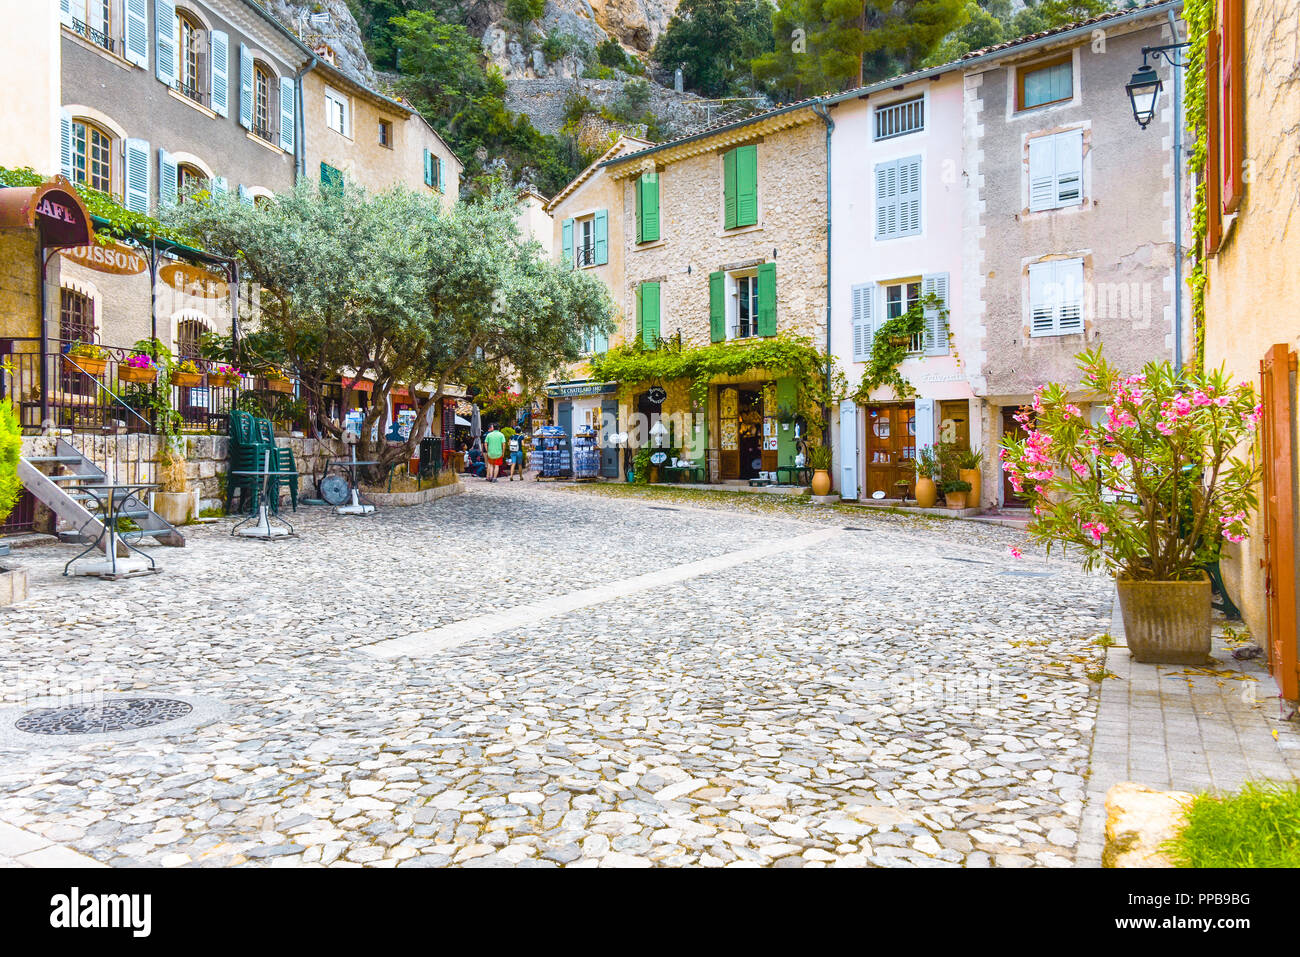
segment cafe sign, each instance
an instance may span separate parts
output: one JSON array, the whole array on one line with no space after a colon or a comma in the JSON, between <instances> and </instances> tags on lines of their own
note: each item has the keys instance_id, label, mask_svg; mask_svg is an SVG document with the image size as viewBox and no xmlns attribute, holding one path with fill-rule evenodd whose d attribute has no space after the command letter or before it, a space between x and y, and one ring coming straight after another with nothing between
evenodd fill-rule
<instances>
[{"instance_id":1,"label":"cafe sign","mask_svg":"<svg viewBox=\"0 0 1300 957\"><path fill-rule=\"evenodd\" d=\"M551 398L564 398L580 396L611 394L616 393L618 389L617 383L578 382L574 383L548 384L546 388L546 395Z\"/></svg>"},{"instance_id":2,"label":"cafe sign","mask_svg":"<svg viewBox=\"0 0 1300 957\"><path fill-rule=\"evenodd\" d=\"M159 273L160 279L176 291L202 298L225 298L228 293L228 286L222 277L199 268L183 263L170 263L160 268Z\"/></svg>"},{"instance_id":3,"label":"cafe sign","mask_svg":"<svg viewBox=\"0 0 1300 957\"><path fill-rule=\"evenodd\" d=\"M63 251L62 255L72 261L97 271L119 275L139 275L147 270L147 260L138 252L120 243L112 242L107 244L94 244L70 248Z\"/></svg>"}]
</instances>

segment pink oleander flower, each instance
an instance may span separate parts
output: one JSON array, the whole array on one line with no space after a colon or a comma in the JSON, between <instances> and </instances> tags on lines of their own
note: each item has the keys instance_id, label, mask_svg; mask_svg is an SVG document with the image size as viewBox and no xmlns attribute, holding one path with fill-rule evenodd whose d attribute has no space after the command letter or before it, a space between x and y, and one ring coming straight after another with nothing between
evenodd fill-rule
<instances>
[{"instance_id":1,"label":"pink oleander flower","mask_svg":"<svg viewBox=\"0 0 1300 957\"><path fill-rule=\"evenodd\" d=\"M1205 406L1211 404L1211 398L1202 390L1197 389L1192 396L1192 401L1195 406Z\"/></svg>"},{"instance_id":2,"label":"pink oleander flower","mask_svg":"<svg viewBox=\"0 0 1300 957\"><path fill-rule=\"evenodd\" d=\"M1086 465L1081 462L1077 461L1071 464L1071 467L1075 474L1081 478L1086 478L1089 474L1089 470Z\"/></svg>"},{"instance_id":3,"label":"pink oleander flower","mask_svg":"<svg viewBox=\"0 0 1300 957\"><path fill-rule=\"evenodd\" d=\"M1023 553L1018 547L1014 546L1009 546L1009 551L1012 557L1016 559L1020 559L1023 558Z\"/></svg>"},{"instance_id":4,"label":"pink oleander flower","mask_svg":"<svg viewBox=\"0 0 1300 957\"><path fill-rule=\"evenodd\" d=\"M1100 543L1102 539L1102 535L1110 530L1103 522L1087 522L1082 525L1083 530L1089 534L1093 539L1095 543Z\"/></svg>"}]
</instances>

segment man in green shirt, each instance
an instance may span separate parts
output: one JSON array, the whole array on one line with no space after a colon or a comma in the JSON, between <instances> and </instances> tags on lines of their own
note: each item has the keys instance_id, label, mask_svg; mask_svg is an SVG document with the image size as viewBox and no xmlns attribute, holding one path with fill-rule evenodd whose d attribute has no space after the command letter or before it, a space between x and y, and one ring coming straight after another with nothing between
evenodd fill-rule
<instances>
[{"instance_id":1,"label":"man in green shirt","mask_svg":"<svg viewBox=\"0 0 1300 957\"><path fill-rule=\"evenodd\" d=\"M495 482L503 460L506 439L503 433L498 430L497 426L493 424L490 431L483 438L487 461L487 481Z\"/></svg>"}]
</instances>

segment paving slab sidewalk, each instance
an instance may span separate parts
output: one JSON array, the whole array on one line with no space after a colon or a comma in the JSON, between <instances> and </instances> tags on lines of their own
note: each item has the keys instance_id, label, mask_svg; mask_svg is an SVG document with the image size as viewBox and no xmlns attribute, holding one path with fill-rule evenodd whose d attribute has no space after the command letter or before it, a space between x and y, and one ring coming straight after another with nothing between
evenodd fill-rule
<instances>
[{"instance_id":1,"label":"paving slab sidewalk","mask_svg":"<svg viewBox=\"0 0 1300 957\"><path fill-rule=\"evenodd\" d=\"M1100 866L1106 817L1104 803L1107 789L1123 781L1133 781L1155 789L1228 792L1237 790L1247 781L1300 779L1300 730L1293 707L1281 698L1263 655L1243 662L1232 658L1232 649L1252 644L1224 636L1229 627L1242 632L1242 623L1215 619L1211 665L1202 667L1145 664L1132 661L1125 642L1122 618L1115 600L1110 634L1118 642L1107 651L1106 668L1115 676L1103 680L1075 866Z\"/></svg>"},{"instance_id":2,"label":"paving slab sidewalk","mask_svg":"<svg viewBox=\"0 0 1300 957\"><path fill-rule=\"evenodd\" d=\"M0 867L21 867L102 868L107 866L90 857L33 832L4 822L0 822Z\"/></svg>"}]
</instances>

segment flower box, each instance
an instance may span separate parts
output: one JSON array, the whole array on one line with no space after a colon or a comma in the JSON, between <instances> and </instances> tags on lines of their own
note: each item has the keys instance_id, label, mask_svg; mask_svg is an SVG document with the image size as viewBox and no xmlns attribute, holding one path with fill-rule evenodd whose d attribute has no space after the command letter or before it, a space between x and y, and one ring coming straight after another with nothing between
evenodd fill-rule
<instances>
[{"instance_id":1,"label":"flower box","mask_svg":"<svg viewBox=\"0 0 1300 957\"><path fill-rule=\"evenodd\" d=\"M216 373L208 373L208 384L214 388L230 388L236 385L240 379L236 376Z\"/></svg>"},{"instance_id":2,"label":"flower box","mask_svg":"<svg viewBox=\"0 0 1300 957\"><path fill-rule=\"evenodd\" d=\"M106 358L70 354L65 356L65 360L72 371L81 371L93 376L102 376L108 364Z\"/></svg>"},{"instance_id":3,"label":"flower box","mask_svg":"<svg viewBox=\"0 0 1300 957\"><path fill-rule=\"evenodd\" d=\"M265 388L270 391L281 393L292 393L293 389L293 383L291 379L283 377L268 377L265 381Z\"/></svg>"},{"instance_id":4,"label":"flower box","mask_svg":"<svg viewBox=\"0 0 1300 957\"><path fill-rule=\"evenodd\" d=\"M120 381L134 383L151 383L156 381L158 371L156 366L136 367L124 363L117 366L118 377Z\"/></svg>"},{"instance_id":5,"label":"flower box","mask_svg":"<svg viewBox=\"0 0 1300 957\"><path fill-rule=\"evenodd\" d=\"M202 373L194 373L174 371L171 378L172 384L181 387L193 388L201 385L203 378Z\"/></svg>"}]
</instances>

